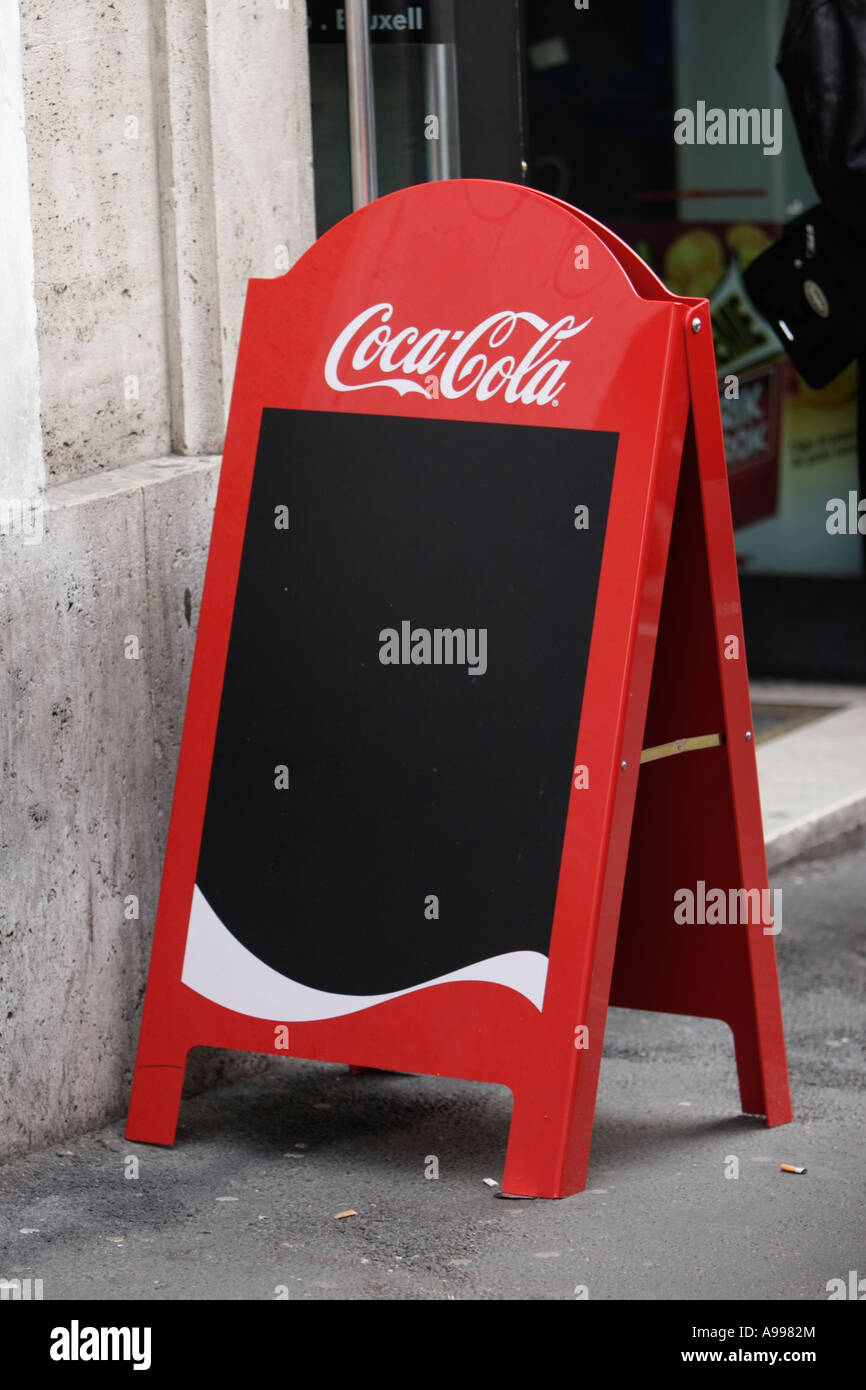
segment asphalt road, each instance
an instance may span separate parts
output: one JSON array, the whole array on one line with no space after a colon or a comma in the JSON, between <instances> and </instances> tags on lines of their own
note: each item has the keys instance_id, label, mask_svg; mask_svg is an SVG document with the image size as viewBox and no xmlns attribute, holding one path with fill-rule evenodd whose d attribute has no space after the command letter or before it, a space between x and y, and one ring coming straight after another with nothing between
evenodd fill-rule
<instances>
[{"instance_id":1,"label":"asphalt road","mask_svg":"<svg viewBox=\"0 0 866 1390\"><path fill-rule=\"evenodd\" d=\"M784 891L784 927L777 940L796 1121L773 1130L739 1114L732 1041L724 1024L612 1010L599 1089L588 1191L561 1201L500 1201L482 1179L501 1179L511 1101L504 1087L382 1073L351 1077L343 1067L293 1061L264 1078L185 1100L177 1146L170 1150L125 1142L122 1122L0 1166L0 1277L42 1278L44 1299L484 1299L571 1300L582 1285L592 1300L827 1300L827 1281L866 1271L866 1164L863 1038L866 1034L866 851L861 834L853 848L779 872L773 882ZM808 1167L802 1177L779 1172L782 1162Z\"/></svg>"}]
</instances>

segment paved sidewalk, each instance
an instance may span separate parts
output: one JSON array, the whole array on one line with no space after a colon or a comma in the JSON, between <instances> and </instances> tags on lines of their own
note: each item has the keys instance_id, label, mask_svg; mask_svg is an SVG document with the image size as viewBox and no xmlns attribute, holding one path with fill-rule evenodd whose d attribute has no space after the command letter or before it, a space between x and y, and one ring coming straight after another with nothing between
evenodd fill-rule
<instances>
[{"instance_id":1,"label":"paved sidewalk","mask_svg":"<svg viewBox=\"0 0 866 1390\"><path fill-rule=\"evenodd\" d=\"M444 1079L380 1073L351 1077L343 1067L295 1061L278 1064L260 1079L185 1099L175 1149L127 1143L122 1122L0 1165L0 1278L42 1279L45 1299L70 1299L571 1299L584 1284L592 1299L824 1300L828 1280L866 1272L866 1166L862 1138L866 1116L861 1039L866 1032L864 915L866 867L866 805L866 691L762 682L753 686L761 790L773 885L785 892L784 926L777 945L796 1119L777 1130L740 1115L731 1034L721 1023L612 1009L605 1042L588 1191L561 1202L498 1201L482 1179L501 1179L512 1099L505 1088ZM823 858L816 847L848 830L848 845ZM780 1173L781 1162L807 1166L803 1177ZM740 1176L725 1178L735 1157ZM427 1178L434 1157L439 1177Z\"/></svg>"},{"instance_id":2,"label":"paved sidewalk","mask_svg":"<svg viewBox=\"0 0 866 1390\"><path fill-rule=\"evenodd\" d=\"M772 876L785 895L784 929L776 940L785 1013L795 1121L772 1130L740 1113L731 1034L723 1023L612 1009L600 1081L588 1191L562 1201L499 1201L482 1179L501 1179L512 1099L505 1088L437 1078L378 1073L351 1077L343 1067L288 1061L264 1078L186 1099L175 1149L128 1143L120 1120L105 1129L0 1166L0 1275L43 1279L45 1299L420 1300L572 1300L583 1285L591 1300L827 1300L827 1281L866 1273L866 1169L862 1039L865 1033L863 904L866 899L866 847L833 858L783 869ZM779 1172L781 1162L807 1166L802 1177Z\"/></svg>"},{"instance_id":3,"label":"paved sidewalk","mask_svg":"<svg viewBox=\"0 0 866 1390\"><path fill-rule=\"evenodd\" d=\"M759 727L761 711L772 707L802 711L811 709L820 717L808 719L778 736L759 737L756 752L768 863L771 871L807 851L824 846L842 834L866 825L866 689L859 687L827 686L768 681L752 682L753 711Z\"/></svg>"}]
</instances>

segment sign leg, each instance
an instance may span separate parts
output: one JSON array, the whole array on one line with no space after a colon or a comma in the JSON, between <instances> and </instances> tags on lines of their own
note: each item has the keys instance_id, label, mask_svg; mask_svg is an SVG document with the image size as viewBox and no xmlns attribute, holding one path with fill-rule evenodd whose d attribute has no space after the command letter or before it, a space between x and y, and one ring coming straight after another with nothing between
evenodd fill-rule
<instances>
[{"instance_id":1,"label":"sign leg","mask_svg":"<svg viewBox=\"0 0 866 1390\"><path fill-rule=\"evenodd\" d=\"M662 605L644 743L649 748L719 732L725 740L719 744L645 763L640 771L610 1001L613 1005L724 1020L733 1029L743 1110L779 1125L792 1119L775 954L775 935L782 921L777 896L769 891L754 755L748 686L730 524L725 477L711 487L699 474L694 434L690 431L683 462Z\"/></svg>"},{"instance_id":2,"label":"sign leg","mask_svg":"<svg viewBox=\"0 0 866 1390\"><path fill-rule=\"evenodd\" d=\"M175 1065L154 1065L140 1064L136 1066L133 1082L126 1133L126 1137L131 1140L170 1146L174 1144L185 1072L185 1062Z\"/></svg>"}]
</instances>

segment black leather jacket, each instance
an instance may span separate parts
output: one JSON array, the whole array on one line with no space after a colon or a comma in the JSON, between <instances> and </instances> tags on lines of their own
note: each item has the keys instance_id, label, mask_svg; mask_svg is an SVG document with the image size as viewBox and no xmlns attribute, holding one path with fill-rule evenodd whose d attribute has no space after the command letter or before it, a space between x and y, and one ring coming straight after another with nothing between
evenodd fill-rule
<instances>
[{"instance_id":1,"label":"black leather jacket","mask_svg":"<svg viewBox=\"0 0 866 1390\"><path fill-rule=\"evenodd\" d=\"M791 0L776 66L786 88L806 166L829 216L853 231L866 229L866 0Z\"/></svg>"}]
</instances>

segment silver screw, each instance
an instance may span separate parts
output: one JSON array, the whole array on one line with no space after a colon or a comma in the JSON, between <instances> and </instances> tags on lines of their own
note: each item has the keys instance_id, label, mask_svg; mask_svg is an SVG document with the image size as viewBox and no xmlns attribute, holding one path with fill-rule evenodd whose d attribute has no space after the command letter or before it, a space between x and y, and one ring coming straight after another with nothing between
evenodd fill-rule
<instances>
[{"instance_id":1,"label":"silver screw","mask_svg":"<svg viewBox=\"0 0 866 1390\"><path fill-rule=\"evenodd\" d=\"M702 324L700 317L695 317L691 322L691 326L693 333L697 333L701 330Z\"/></svg>"},{"instance_id":2,"label":"silver screw","mask_svg":"<svg viewBox=\"0 0 866 1390\"><path fill-rule=\"evenodd\" d=\"M627 761L623 760L620 765L621 770L626 770L627 766Z\"/></svg>"},{"instance_id":3,"label":"silver screw","mask_svg":"<svg viewBox=\"0 0 866 1390\"><path fill-rule=\"evenodd\" d=\"M746 741L750 741L752 739L752 735L751 731L747 731L745 735Z\"/></svg>"}]
</instances>

